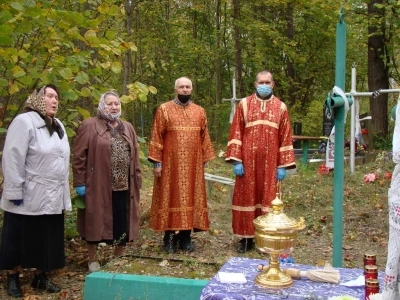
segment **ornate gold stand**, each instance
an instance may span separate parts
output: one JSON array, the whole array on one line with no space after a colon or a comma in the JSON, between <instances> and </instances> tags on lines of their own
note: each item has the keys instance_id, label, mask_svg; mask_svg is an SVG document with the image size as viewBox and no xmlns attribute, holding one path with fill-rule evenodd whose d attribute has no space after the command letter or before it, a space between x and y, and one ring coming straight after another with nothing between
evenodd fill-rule
<instances>
[{"instance_id":1,"label":"ornate gold stand","mask_svg":"<svg viewBox=\"0 0 400 300\"><path fill-rule=\"evenodd\" d=\"M253 221L255 228L255 243L258 250L262 253L270 254L270 263L267 270L257 275L255 279L256 284L264 287L273 288L286 288L292 286L293 282L292 278L281 271L280 266L279 255L282 253L289 254L295 245L298 231L305 228L304 218L300 218L299 223L283 214L283 203L280 198L281 183L278 181L276 197L271 203L273 211L270 213L258 217Z\"/></svg>"},{"instance_id":2,"label":"ornate gold stand","mask_svg":"<svg viewBox=\"0 0 400 300\"><path fill-rule=\"evenodd\" d=\"M291 277L287 275L280 270L279 254L275 253L270 255L270 264L267 270L262 272L255 277L255 283L264 287L275 288L287 288L293 285L293 281Z\"/></svg>"}]
</instances>

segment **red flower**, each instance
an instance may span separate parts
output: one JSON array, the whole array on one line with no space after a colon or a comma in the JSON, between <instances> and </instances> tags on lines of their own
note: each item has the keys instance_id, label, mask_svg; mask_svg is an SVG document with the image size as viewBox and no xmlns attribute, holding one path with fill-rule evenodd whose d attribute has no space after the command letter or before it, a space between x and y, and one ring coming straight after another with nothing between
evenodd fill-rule
<instances>
[{"instance_id":1,"label":"red flower","mask_svg":"<svg viewBox=\"0 0 400 300\"><path fill-rule=\"evenodd\" d=\"M366 183L370 182L374 182L379 176L380 175L376 176L378 175L374 173L368 173L370 174L366 174L364 177L364 182Z\"/></svg>"},{"instance_id":2,"label":"red flower","mask_svg":"<svg viewBox=\"0 0 400 300\"><path fill-rule=\"evenodd\" d=\"M331 169L332 168L326 167L326 164L324 163L320 165L318 169L318 173L322 175L325 174L329 174L329 173Z\"/></svg>"},{"instance_id":3,"label":"red flower","mask_svg":"<svg viewBox=\"0 0 400 300\"><path fill-rule=\"evenodd\" d=\"M362 128L364 129L361 129L361 133L364 134L368 134L368 130L366 128Z\"/></svg>"},{"instance_id":4,"label":"red flower","mask_svg":"<svg viewBox=\"0 0 400 300\"><path fill-rule=\"evenodd\" d=\"M392 176L392 173L388 172L385 172L383 177L385 178L383 179L391 180Z\"/></svg>"}]
</instances>

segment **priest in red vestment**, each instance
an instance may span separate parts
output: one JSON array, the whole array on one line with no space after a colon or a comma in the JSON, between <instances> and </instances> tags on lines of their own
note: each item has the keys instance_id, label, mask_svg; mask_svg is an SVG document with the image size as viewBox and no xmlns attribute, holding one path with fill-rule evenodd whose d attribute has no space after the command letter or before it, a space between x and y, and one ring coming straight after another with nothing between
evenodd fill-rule
<instances>
[{"instance_id":1,"label":"priest in red vestment","mask_svg":"<svg viewBox=\"0 0 400 300\"><path fill-rule=\"evenodd\" d=\"M270 203L276 196L276 186L278 180L283 180L286 175L286 169L295 168L295 157L293 149L290 121L286 105L279 99L273 95L274 82L272 74L268 71L263 71L257 74L255 83L256 91L255 93L241 100L237 107L231 127L228 142L226 157L226 162L233 164L236 178L233 197L232 214L232 221L233 233L241 238L237 252L244 253L254 247L254 230L253 220L259 216L270 211Z\"/></svg>"},{"instance_id":2,"label":"priest in red vestment","mask_svg":"<svg viewBox=\"0 0 400 300\"><path fill-rule=\"evenodd\" d=\"M161 104L157 110L153 124L148 160L154 164L154 177L153 196L150 214L150 226L154 231L164 232L164 242L165 250L169 253L175 253L178 248L190 252L194 250L190 235L192 230L209 230L209 223L204 173L204 164L215 156L208 130L206 114L204 109L190 101L192 86L192 81L184 76L175 81L175 98L168 102Z\"/></svg>"}]
</instances>

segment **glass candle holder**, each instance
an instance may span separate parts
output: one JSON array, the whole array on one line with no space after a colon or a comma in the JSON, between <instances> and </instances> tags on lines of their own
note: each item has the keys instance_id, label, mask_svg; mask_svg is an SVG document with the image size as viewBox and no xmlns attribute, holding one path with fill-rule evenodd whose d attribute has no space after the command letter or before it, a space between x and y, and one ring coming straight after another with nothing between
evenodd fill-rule
<instances>
[{"instance_id":1,"label":"glass candle holder","mask_svg":"<svg viewBox=\"0 0 400 300\"><path fill-rule=\"evenodd\" d=\"M378 267L375 265L367 265L364 267L364 271L365 279L378 279Z\"/></svg>"},{"instance_id":2,"label":"glass candle holder","mask_svg":"<svg viewBox=\"0 0 400 300\"><path fill-rule=\"evenodd\" d=\"M364 255L364 266L369 265L376 265L376 254L373 252L366 252Z\"/></svg>"},{"instance_id":3,"label":"glass candle holder","mask_svg":"<svg viewBox=\"0 0 400 300\"><path fill-rule=\"evenodd\" d=\"M365 300L369 300L369 296L375 294L379 294L379 280L375 279L366 279L365 286Z\"/></svg>"}]
</instances>

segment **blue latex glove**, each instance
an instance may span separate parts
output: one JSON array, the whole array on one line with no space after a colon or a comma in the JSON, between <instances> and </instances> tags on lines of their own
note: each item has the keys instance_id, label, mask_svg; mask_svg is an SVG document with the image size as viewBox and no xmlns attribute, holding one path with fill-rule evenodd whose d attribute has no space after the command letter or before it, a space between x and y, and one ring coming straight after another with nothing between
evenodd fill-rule
<instances>
[{"instance_id":1,"label":"blue latex glove","mask_svg":"<svg viewBox=\"0 0 400 300\"><path fill-rule=\"evenodd\" d=\"M75 188L77 195L82 196L80 197L84 197L86 194L86 187L84 186L79 186L75 187Z\"/></svg>"},{"instance_id":2,"label":"blue latex glove","mask_svg":"<svg viewBox=\"0 0 400 300\"><path fill-rule=\"evenodd\" d=\"M277 179L279 181L283 180L286 176L286 169L284 168L278 168L277 171L277 175L276 173Z\"/></svg>"},{"instance_id":3,"label":"blue latex glove","mask_svg":"<svg viewBox=\"0 0 400 300\"><path fill-rule=\"evenodd\" d=\"M234 164L233 169L234 174L238 176L243 176L244 174L244 167L242 163L236 163L238 164Z\"/></svg>"},{"instance_id":4,"label":"blue latex glove","mask_svg":"<svg viewBox=\"0 0 400 300\"><path fill-rule=\"evenodd\" d=\"M23 200L24 199L19 199L15 200L8 200L11 201L14 205L19 206L22 204Z\"/></svg>"}]
</instances>

